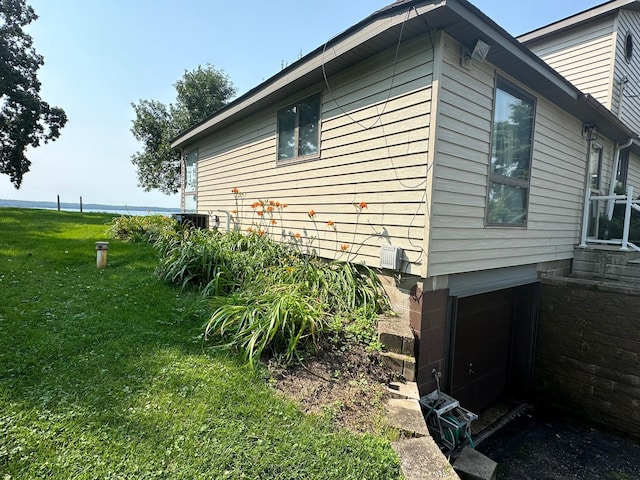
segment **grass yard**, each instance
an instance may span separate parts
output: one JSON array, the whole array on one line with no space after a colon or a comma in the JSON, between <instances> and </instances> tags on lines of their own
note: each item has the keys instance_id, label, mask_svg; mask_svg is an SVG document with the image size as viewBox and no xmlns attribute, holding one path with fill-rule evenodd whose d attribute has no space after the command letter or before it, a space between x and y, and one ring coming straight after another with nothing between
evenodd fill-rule
<instances>
[{"instance_id":1,"label":"grass yard","mask_svg":"<svg viewBox=\"0 0 640 480\"><path fill-rule=\"evenodd\" d=\"M0 208L0 479L240 479L400 479L398 460L386 438L336 431L328 418L303 415L295 405L276 396L264 375L244 367L240 359L210 352L202 340L204 317L198 314L193 297L159 281L155 276L156 254L150 246L110 240L107 269L97 270L94 241L103 240L112 215Z\"/></svg>"}]
</instances>

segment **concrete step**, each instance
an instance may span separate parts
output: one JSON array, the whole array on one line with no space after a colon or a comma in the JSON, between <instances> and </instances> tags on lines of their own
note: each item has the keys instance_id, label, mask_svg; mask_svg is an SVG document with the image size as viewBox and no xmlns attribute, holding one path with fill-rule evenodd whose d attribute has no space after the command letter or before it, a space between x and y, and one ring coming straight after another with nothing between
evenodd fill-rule
<instances>
[{"instance_id":1,"label":"concrete step","mask_svg":"<svg viewBox=\"0 0 640 480\"><path fill-rule=\"evenodd\" d=\"M456 473L446 458L430 436L402 439L393 443L392 446L400 458L402 472L406 480L460 480L460 478Z\"/></svg>"},{"instance_id":2,"label":"concrete step","mask_svg":"<svg viewBox=\"0 0 640 480\"><path fill-rule=\"evenodd\" d=\"M497 471L497 463L474 449L467 446L462 450L453 463L453 467L462 480L496 480Z\"/></svg>"},{"instance_id":3,"label":"concrete step","mask_svg":"<svg viewBox=\"0 0 640 480\"><path fill-rule=\"evenodd\" d=\"M622 251L617 247L591 246L587 248L575 248L572 272L575 277L584 278L601 279L622 281L630 283L640 283L640 253L635 251Z\"/></svg>"},{"instance_id":4,"label":"concrete step","mask_svg":"<svg viewBox=\"0 0 640 480\"><path fill-rule=\"evenodd\" d=\"M418 401L414 399L389 399L386 406L387 412L387 418L390 425L399 430L401 437L413 437L430 436Z\"/></svg>"},{"instance_id":5,"label":"concrete step","mask_svg":"<svg viewBox=\"0 0 640 480\"><path fill-rule=\"evenodd\" d=\"M416 382L408 381L410 382L393 382L388 385L387 389L390 394L392 398L404 399L408 399L419 400L420 396Z\"/></svg>"},{"instance_id":6,"label":"concrete step","mask_svg":"<svg viewBox=\"0 0 640 480\"><path fill-rule=\"evenodd\" d=\"M381 364L395 373L402 376L407 381L412 382L416 380L416 362L414 357L406 355L390 352L380 352L380 358Z\"/></svg>"},{"instance_id":7,"label":"concrete step","mask_svg":"<svg viewBox=\"0 0 640 480\"><path fill-rule=\"evenodd\" d=\"M413 331L405 319L393 319L386 317L378 321L378 339L383 345L385 350L389 352L406 355L413 356L414 354L415 343Z\"/></svg>"}]
</instances>

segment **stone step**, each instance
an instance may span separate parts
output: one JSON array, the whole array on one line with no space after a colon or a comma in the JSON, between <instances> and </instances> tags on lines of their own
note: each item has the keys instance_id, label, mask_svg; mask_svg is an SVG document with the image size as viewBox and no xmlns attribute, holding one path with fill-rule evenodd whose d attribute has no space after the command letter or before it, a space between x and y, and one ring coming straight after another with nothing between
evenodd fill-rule
<instances>
[{"instance_id":1,"label":"stone step","mask_svg":"<svg viewBox=\"0 0 640 480\"><path fill-rule=\"evenodd\" d=\"M412 382L416 380L416 362L413 356L406 355L390 352L380 352L380 358L381 364L395 373L399 374L407 381Z\"/></svg>"},{"instance_id":2,"label":"stone step","mask_svg":"<svg viewBox=\"0 0 640 480\"><path fill-rule=\"evenodd\" d=\"M462 480L495 480L497 473L497 463L474 449L466 446L457 457L453 463L453 467Z\"/></svg>"},{"instance_id":3,"label":"stone step","mask_svg":"<svg viewBox=\"0 0 640 480\"><path fill-rule=\"evenodd\" d=\"M622 251L616 247L591 247L587 248L579 248L575 249L572 271L573 275L579 278L593 278L622 281L633 283L640 283L640 253L635 251Z\"/></svg>"},{"instance_id":4,"label":"stone step","mask_svg":"<svg viewBox=\"0 0 640 480\"><path fill-rule=\"evenodd\" d=\"M393 382L388 385L387 389L392 398L407 399L419 400L420 396L418 388L416 382L411 381L407 382Z\"/></svg>"},{"instance_id":5,"label":"stone step","mask_svg":"<svg viewBox=\"0 0 640 480\"><path fill-rule=\"evenodd\" d=\"M378 339L383 345L386 351L400 354L414 356L415 343L413 331L406 320L402 319L386 319L378 321Z\"/></svg>"},{"instance_id":6,"label":"stone step","mask_svg":"<svg viewBox=\"0 0 640 480\"><path fill-rule=\"evenodd\" d=\"M387 418L390 425L399 430L401 437L415 437L428 436L429 434L420 406L417 400L413 399L389 399L387 402Z\"/></svg>"},{"instance_id":7,"label":"stone step","mask_svg":"<svg viewBox=\"0 0 640 480\"><path fill-rule=\"evenodd\" d=\"M456 473L446 458L442 453L439 448L430 436L402 439L393 443L392 446L400 458L402 472L406 480L460 480L460 478Z\"/></svg>"}]
</instances>

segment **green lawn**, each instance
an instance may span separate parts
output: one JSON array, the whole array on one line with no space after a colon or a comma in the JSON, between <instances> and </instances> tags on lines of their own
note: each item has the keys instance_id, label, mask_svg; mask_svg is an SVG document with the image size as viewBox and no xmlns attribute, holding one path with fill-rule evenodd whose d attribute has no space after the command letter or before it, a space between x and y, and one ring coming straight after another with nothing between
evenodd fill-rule
<instances>
[{"instance_id":1,"label":"green lawn","mask_svg":"<svg viewBox=\"0 0 640 480\"><path fill-rule=\"evenodd\" d=\"M58 479L216 479L220 478L291 479L399 479L398 460L386 439L335 431L329 419L305 416L297 408L274 394L263 374L243 368L241 360L211 353L202 342L203 319L198 317L193 298L154 277L155 253L149 246L110 240L107 269L97 270L94 241L106 239L105 231L111 215L0 208L0 480L53 478Z\"/></svg>"}]
</instances>

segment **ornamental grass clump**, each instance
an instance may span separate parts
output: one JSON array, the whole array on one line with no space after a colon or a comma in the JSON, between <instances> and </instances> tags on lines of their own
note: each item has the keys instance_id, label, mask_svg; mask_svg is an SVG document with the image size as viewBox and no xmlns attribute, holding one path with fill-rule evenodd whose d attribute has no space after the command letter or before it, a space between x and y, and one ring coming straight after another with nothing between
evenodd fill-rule
<instances>
[{"instance_id":1,"label":"ornamental grass clump","mask_svg":"<svg viewBox=\"0 0 640 480\"><path fill-rule=\"evenodd\" d=\"M154 221L123 219L115 223L113 233L135 241L146 240L154 244L160 258L156 272L162 280L200 292L213 312L205 325L205 333L215 349L228 349L238 353L253 367L263 354L279 356L288 361L297 358L305 351L317 348L319 336L329 334L333 337L342 330L346 335L353 328L357 334L353 338L374 340L373 331L376 314L388 307L386 296L374 271L365 266L338 260L326 261L313 254L303 253L298 234L292 234L290 243L276 242L269 237L267 220L273 223L272 213L282 211L287 205L270 200L262 200L252 205L262 219L247 231L233 230L224 232L178 227L156 229ZM316 212L312 209L308 214L317 229ZM328 227L335 230L335 222L329 220ZM359 211L367 205L361 202ZM239 192L233 192L238 199ZM365 330L370 333L360 335Z\"/></svg>"},{"instance_id":2,"label":"ornamental grass clump","mask_svg":"<svg viewBox=\"0 0 640 480\"><path fill-rule=\"evenodd\" d=\"M212 306L215 310L206 326L206 337L212 340L214 348L231 349L239 352L252 367L262 354L281 355L286 362L297 358L310 347L316 349L320 335L334 332L336 324L331 318L342 318L346 324L356 310L371 312L370 319L387 306L385 295L374 272L366 267L338 261L326 262L317 258L297 254L288 256L283 263L266 268L249 279L241 290L228 297L213 297Z\"/></svg>"},{"instance_id":3,"label":"ornamental grass clump","mask_svg":"<svg viewBox=\"0 0 640 480\"><path fill-rule=\"evenodd\" d=\"M160 262L157 272L163 280L180 285L184 288L193 287L200 290L206 295L225 295L243 287L248 278L255 276L264 269L279 263L291 253L288 246L279 244L257 234L245 235L237 231L221 232L192 229L186 229L176 234L164 237L154 243L160 254Z\"/></svg>"}]
</instances>

